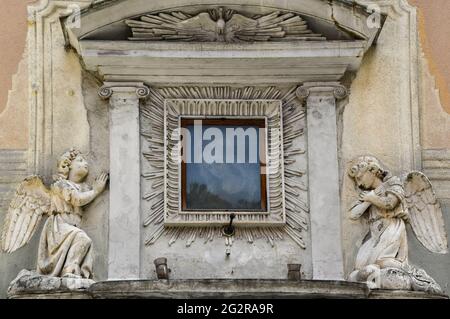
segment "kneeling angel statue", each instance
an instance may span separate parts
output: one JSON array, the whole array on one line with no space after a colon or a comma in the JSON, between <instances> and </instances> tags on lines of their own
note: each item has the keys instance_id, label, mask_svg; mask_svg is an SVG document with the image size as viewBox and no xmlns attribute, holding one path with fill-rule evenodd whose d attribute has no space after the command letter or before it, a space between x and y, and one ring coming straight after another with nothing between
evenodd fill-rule
<instances>
[{"instance_id":1,"label":"kneeling angel statue","mask_svg":"<svg viewBox=\"0 0 450 319\"><path fill-rule=\"evenodd\" d=\"M26 245L30 240L38 227L42 217L48 216L42 231L39 244L37 266L36 272L40 275L86 279L91 279L93 274L92 241L80 227L82 216L82 207L93 201L105 188L108 178L108 173L101 173L95 180L91 187L84 182L89 172L89 167L87 161L80 151L72 149L63 154L58 161L57 171L50 189L45 186L43 180L38 176L34 175L26 178L18 187L8 210L3 229L1 247L4 252L11 253Z\"/></svg>"},{"instance_id":2,"label":"kneeling angel statue","mask_svg":"<svg viewBox=\"0 0 450 319\"><path fill-rule=\"evenodd\" d=\"M355 183L360 192L358 201L353 204L350 210L350 218L354 220L367 215L369 227L369 234L357 253L355 269L349 276L349 281L366 282L369 288L425 291L433 293L441 293L441 287L424 270L411 265L408 260L408 248L406 223L410 224L416 237L429 251L440 254L447 254L447 236L442 211L429 180L423 173L415 171L409 173L403 181L384 169L376 158L369 156L365 156L357 159L348 173Z\"/></svg>"}]
</instances>

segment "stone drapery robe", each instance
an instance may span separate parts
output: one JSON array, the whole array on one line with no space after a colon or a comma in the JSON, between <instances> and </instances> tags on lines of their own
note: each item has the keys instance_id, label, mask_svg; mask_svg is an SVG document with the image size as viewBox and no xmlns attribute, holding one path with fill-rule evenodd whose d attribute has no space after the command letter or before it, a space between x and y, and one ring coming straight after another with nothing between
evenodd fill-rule
<instances>
[{"instance_id":1,"label":"stone drapery robe","mask_svg":"<svg viewBox=\"0 0 450 319\"><path fill-rule=\"evenodd\" d=\"M93 263L92 250L92 241L83 230L79 228L81 220L82 214L81 206L88 202L88 193L90 190L86 184L78 184L68 180L60 179L52 185L51 215L46 222L40 239L38 257L37 272L44 275L60 277L69 274L77 275L89 279L93 277L92 267Z\"/></svg>"},{"instance_id":2,"label":"stone drapery robe","mask_svg":"<svg viewBox=\"0 0 450 319\"><path fill-rule=\"evenodd\" d=\"M404 202L405 196L402 181L397 177L393 177L389 176L383 180L380 196L386 196L391 193L398 198L398 203L395 208L391 210L379 208L372 204L366 212L369 216L369 228L370 238L364 242L357 254L355 269L360 270L369 265L376 264L383 268L383 264L387 261L392 260L402 266L407 265L408 261L408 254L407 239L405 221L408 215L408 211Z\"/></svg>"}]
</instances>

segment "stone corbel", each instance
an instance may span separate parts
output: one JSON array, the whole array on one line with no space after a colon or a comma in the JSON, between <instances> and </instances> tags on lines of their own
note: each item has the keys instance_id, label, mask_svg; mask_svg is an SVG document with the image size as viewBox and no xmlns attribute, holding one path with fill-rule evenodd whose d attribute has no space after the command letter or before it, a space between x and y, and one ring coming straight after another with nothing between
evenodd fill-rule
<instances>
[{"instance_id":1,"label":"stone corbel","mask_svg":"<svg viewBox=\"0 0 450 319\"><path fill-rule=\"evenodd\" d=\"M140 247L141 243L140 236L141 223L140 218L140 137L139 102L150 94L150 89L141 82L133 83L125 83L106 83L99 91L99 96L104 99L109 99L110 106L109 117L110 143L110 201L109 226L108 280L128 279L140 279Z\"/></svg>"},{"instance_id":2,"label":"stone corbel","mask_svg":"<svg viewBox=\"0 0 450 319\"><path fill-rule=\"evenodd\" d=\"M337 82L309 82L299 87L296 92L298 98L305 102L307 111L308 151L308 160L311 230L313 273L313 280L344 280L341 228L338 159L338 142L336 108L336 101L348 97L348 89Z\"/></svg>"}]
</instances>

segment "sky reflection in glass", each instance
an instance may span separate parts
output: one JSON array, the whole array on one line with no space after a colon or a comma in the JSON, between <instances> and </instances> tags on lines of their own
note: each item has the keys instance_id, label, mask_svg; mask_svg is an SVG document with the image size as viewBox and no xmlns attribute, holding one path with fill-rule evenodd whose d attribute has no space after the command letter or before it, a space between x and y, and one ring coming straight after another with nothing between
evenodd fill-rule
<instances>
[{"instance_id":1,"label":"sky reflection in glass","mask_svg":"<svg viewBox=\"0 0 450 319\"><path fill-rule=\"evenodd\" d=\"M219 129L223 138L222 146L223 158L219 163L215 162L211 163L205 163L205 157L201 163L194 163L194 138L199 138L199 129L194 135L194 125L190 125L185 127L190 132L191 140L190 147L191 145L190 159L186 158L186 210L262 210L261 199L261 181L259 157L259 127L247 126L202 125L200 139L207 128L213 127ZM234 138L234 149L230 140L226 138L227 134L227 129L234 129L238 127L247 130L249 128L256 131L255 138L251 139L247 136L245 138ZM237 152L239 148L245 151L245 158L244 163L237 163ZM209 140L202 140L201 148L203 153L208 144L213 142L219 136L214 136ZM226 152L233 152L234 161L230 162L230 155ZM255 152L256 149L256 160L253 159L255 154L251 155L250 152ZM250 143L256 141L256 146ZM212 155L216 155L214 151Z\"/></svg>"}]
</instances>

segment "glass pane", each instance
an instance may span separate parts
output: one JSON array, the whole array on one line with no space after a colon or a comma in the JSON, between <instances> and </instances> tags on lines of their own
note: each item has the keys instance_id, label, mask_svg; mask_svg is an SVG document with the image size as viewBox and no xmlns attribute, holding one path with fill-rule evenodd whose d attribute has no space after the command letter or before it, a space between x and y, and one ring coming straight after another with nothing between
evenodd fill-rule
<instances>
[{"instance_id":1,"label":"glass pane","mask_svg":"<svg viewBox=\"0 0 450 319\"><path fill-rule=\"evenodd\" d=\"M239 211L252 210L262 210L260 163L259 162L259 128L255 126L201 125L194 129L194 125L186 126L191 142L186 144L186 157L186 210L235 210Z\"/></svg>"}]
</instances>

